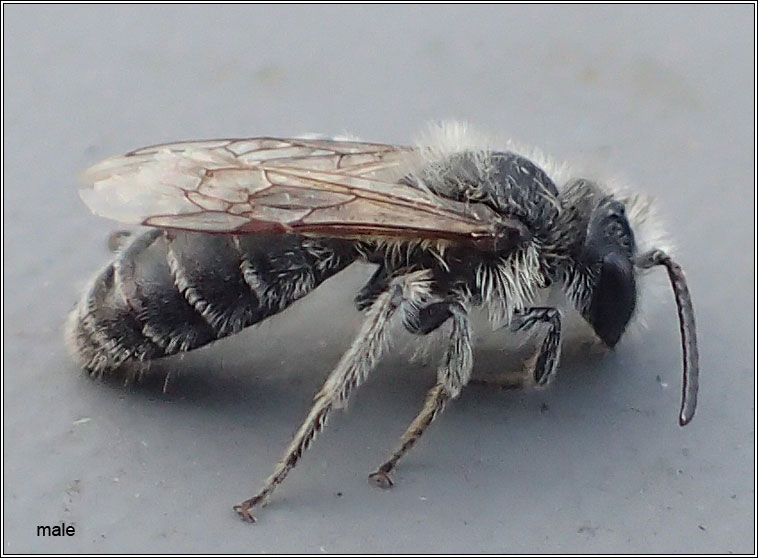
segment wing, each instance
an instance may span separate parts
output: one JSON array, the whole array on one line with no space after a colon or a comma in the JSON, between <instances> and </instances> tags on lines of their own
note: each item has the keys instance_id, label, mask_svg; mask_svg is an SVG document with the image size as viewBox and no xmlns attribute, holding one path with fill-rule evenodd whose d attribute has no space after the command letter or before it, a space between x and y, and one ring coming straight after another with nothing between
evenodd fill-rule
<instances>
[{"instance_id":1,"label":"wing","mask_svg":"<svg viewBox=\"0 0 758 558\"><path fill-rule=\"evenodd\" d=\"M349 141L261 138L176 143L149 147L103 161L87 170L82 177L90 185L81 190L81 197L94 213L123 222L165 228L236 234L271 232L360 239L379 236L406 239L428 239L495 247L527 234L521 222L503 218L482 204L468 205L443 198L400 180L423 161L420 150L397 146Z\"/></svg>"}]
</instances>

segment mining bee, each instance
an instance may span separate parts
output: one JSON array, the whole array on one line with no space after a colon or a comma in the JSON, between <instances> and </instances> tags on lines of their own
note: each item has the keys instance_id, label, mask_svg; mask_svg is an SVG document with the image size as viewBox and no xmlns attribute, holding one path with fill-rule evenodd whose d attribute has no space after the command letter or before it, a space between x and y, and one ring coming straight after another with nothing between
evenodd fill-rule
<instances>
[{"instance_id":1,"label":"mining bee","mask_svg":"<svg viewBox=\"0 0 758 558\"><path fill-rule=\"evenodd\" d=\"M130 363L141 363L196 348L239 331L283 310L355 261L377 264L373 275L354 300L366 317L355 339L315 396L313 406L261 491L234 508L243 519L254 521L253 510L266 502L320 432L332 410L344 407L352 390L363 382L387 349L397 320L412 334L423 336L440 329L446 341L435 384L392 455L369 477L384 487L392 484L390 473L444 408L469 383L473 362L471 309L484 308L494 328L508 327L512 334L535 329L543 333L524 383L544 387L554 378L561 353L562 309L544 304L546 294L556 291L585 319L604 346L615 347L636 312L641 272L658 265L667 268L678 310L683 353L683 387L679 424L688 424L695 411L698 386L698 358L693 307L682 270L652 238L656 225L647 197L625 193L555 165L539 153L498 146L471 133L464 125L452 123L434 127L416 148L340 139L283 139L268 137L175 143L149 147L103 161L85 172L81 197L95 214L150 228L129 240L91 283L69 319L69 347L81 365L93 375L109 374Z\"/></svg>"}]
</instances>

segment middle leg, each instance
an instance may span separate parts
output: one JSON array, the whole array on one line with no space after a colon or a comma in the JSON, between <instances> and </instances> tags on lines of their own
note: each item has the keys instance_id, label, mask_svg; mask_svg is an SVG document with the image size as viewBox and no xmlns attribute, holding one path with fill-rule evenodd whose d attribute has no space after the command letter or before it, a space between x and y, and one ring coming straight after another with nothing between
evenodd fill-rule
<instances>
[{"instance_id":1,"label":"middle leg","mask_svg":"<svg viewBox=\"0 0 758 558\"><path fill-rule=\"evenodd\" d=\"M446 307L452 320L452 329L450 341L439 368L437 383L428 392L424 406L403 435L398 446L388 460L368 477L382 487L387 488L393 484L389 474L395 467L398 461L412 448L428 427L443 410L446 403L459 395L463 387L468 383L473 365L472 332L467 312L460 304L452 303Z\"/></svg>"}]
</instances>

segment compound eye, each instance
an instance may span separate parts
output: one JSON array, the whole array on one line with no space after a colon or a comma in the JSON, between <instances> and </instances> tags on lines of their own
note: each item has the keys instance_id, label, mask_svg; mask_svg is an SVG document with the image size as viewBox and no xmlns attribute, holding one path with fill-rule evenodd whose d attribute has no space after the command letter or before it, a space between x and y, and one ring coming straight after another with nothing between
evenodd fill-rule
<instances>
[{"instance_id":1,"label":"compound eye","mask_svg":"<svg viewBox=\"0 0 758 558\"><path fill-rule=\"evenodd\" d=\"M594 211L589 225L586 243L585 258L590 265L596 265L604 255L610 252L618 252L625 257L632 258L635 252L634 234L626 217L623 203L609 198L601 201Z\"/></svg>"},{"instance_id":2,"label":"compound eye","mask_svg":"<svg viewBox=\"0 0 758 558\"><path fill-rule=\"evenodd\" d=\"M618 245L631 254L633 247L633 238L627 223L618 219L614 219L608 227L607 232L609 242L618 244Z\"/></svg>"},{"instance_id":3,"label":"compound eye","mask_svg":"<svg viewBox=\"0 0 758 558\"><path fill-rule=\"evenodd\" d=\"M635 308L636 302L636 288L633 264L629 259L616 252L611 252L603 257L600 274L594 290L590 308L589 320L597 334L607 346L612 347L616 345L626 328Z\"/></svg>"}]
</instances>

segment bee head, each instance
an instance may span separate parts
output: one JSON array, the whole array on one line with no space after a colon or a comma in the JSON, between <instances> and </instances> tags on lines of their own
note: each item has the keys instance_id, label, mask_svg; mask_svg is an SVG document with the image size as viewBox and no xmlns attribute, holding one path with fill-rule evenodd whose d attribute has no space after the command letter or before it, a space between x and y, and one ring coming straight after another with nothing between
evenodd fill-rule
<instances>
[{"instance_id":1,"label":"bee head","mask_svg":"<svg viewBox=\"0 0 758 558\"><path fill-rule=\"evenodd\" d=\"M615 346L624 332L634 312L637 298L634 258L636 251L634 235L626 215L624 204L609 195L599 200L591 214L587 230L587 234L582 254L582 264L589 270L593 285L591 297L583 310L584 316L604 343L610 347Z\"/></svg>"},{"instance_id":2,"label":"bee head","mask_svg":"<svg viewBox=\"0 0 758 558\"><path fill-rule=\"evenodd\" d=\"M680 325L683 356L683 376L682 399L679 419L680 425L687 425L694 415L697 400L699 369L694 310L683 270L662 248L651 246L651 231L643 228L650 215L648 203L641 202L638 196L618 198L608 194L598 185L589 180L578 179L568 183L563 193L566 207L574 209L567 217L579 224L578 250L574 253L576 259L568 278L568 293L585 319L589 322L600 339L609 347L614 347L625 331L634 313L637 300L636 277L640 271L662 266L667 270L676 302ZM643 252L639 253L632 226L638 233Z\"/></svg>"}]
</instances>

